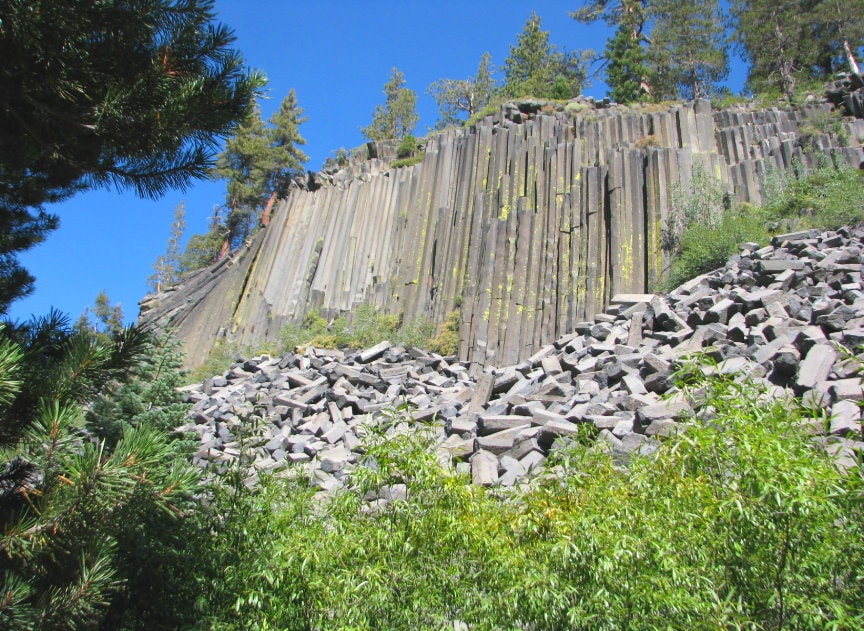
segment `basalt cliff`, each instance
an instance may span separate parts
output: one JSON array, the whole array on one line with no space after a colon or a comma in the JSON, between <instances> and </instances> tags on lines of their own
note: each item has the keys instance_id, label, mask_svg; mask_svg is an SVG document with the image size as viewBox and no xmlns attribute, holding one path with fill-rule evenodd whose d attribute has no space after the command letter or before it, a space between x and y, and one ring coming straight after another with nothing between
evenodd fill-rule
<instances>
[{"instance_id":1,"label":"basalt cliff","mask_svg":"<svg viewBox=\"0 0 864 631\"><path fill-rule=\"evenodd\" d=\"M858 166L864 162L864 118L845 118L841 133L822 133L815 124L829 105L817 104L797 110L734 108L715 111L707 100L661 108L641 109L577 102L564 106L538 102L510 103L470 127L446 130L428 137L421 163L393 169L394 147L378 144L340 170L316 174L278 203L269 223L240 254L187 276L179 286L142 300L140 321L171 327L184 342L188 366L200 365L221 338L242 348L278 339L281 327L314 309L331 316L366 303L408 319L423 316L440 323L453 310L460 310L460 360L479 365L517 364L602 310L616 294L640 294L654 286L664 271L663 233L674 183L686 185L698 167L719 180L732 200L760 203L765 173L808 167L823 155Z\"/></svg>"}]
</instances>

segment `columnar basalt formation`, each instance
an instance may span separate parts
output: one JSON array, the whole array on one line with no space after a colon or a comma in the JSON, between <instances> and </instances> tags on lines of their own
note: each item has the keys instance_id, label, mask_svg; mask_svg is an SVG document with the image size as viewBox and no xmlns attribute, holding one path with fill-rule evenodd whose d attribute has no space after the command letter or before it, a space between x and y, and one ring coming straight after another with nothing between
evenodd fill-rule
<instances>
[{"instance_id":1,"label":"columnar basalt formation","mask_svg":"<svg viewBox=\"0 0 864 631\"><path fill-rule=\"evenodd\" d=\"M316 308L331 316L367 303L405 318L426 317L438 323L457 307L461 312L460 358L480 365L517 363L601 310L615 294L646 292L663 272L662 233L673 183L687 184L698 164L721 182L729 194L742 201L760 203L762 175L769 171L809 165L826 153L856 165L864 162L864 119L846 120L846 147L832 134L800 133L809 111L731 109L715 112L706 100L655 111L574 104L579 113L541 103L509 104L469 128L446 130L427 139L423 161L411 167L390 168L390 158L376 157L352 165L311 187L297 188L277 206L269 225L238 258L193 274L172 291L144 300L141 319L171 325L185 342L189 365L200 364L220 337L244 347L276 339L282 326Z\"/></svg>"}]
</instances>

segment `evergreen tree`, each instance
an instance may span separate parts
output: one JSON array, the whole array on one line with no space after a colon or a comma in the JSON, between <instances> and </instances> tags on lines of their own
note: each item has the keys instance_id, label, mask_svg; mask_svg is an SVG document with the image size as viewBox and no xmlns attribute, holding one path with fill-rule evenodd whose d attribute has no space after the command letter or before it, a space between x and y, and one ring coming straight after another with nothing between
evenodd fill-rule
<instances>
[{"instance_id":1,"label":"evergreen tree","mask_svg":"<svg viewBox=\"0 0 864 631\"><path fill-rule=\"evenodd\" d=\"M608 41L604 55L606 60L606 81L610 88L609 96L616 102L625 104L639 101L647 97L648 78L650 74L646 51L641 41L641 36L634 35L634 26L623 21L617 28L614 36Z\"/></svg>"},{"instance_id":2,"label":"evergreen tree","mask_svg":"<svg viewBox=\"0 0 864 631\"><path fill-rule=\"evenodd\" d=\"M656 90L653 96L656 100L684 98L691 99L706 97L716 92L718 83L728 76L729 68L724 21L718 0L652 0L649 10L653 25L650 40L649 55L653 66Z\"/></svg>"},{"instance_id":3,"label":"evergreen tree","mask_svg":"<svg viewBox=\"0 0 864 631\"><path fill-rule=\"evenodd\" d=\"M603 56L606 69L606 81L610 88L610 98L621 103L631 103L652 96L654 78L649 67L646 46L648 42L644 32L648 13L648 0L588 0L577 10L569 14L572 18L587 25L602 20L608 25L615 27L615 34L607 43Z\"/></svg>"},{"instance_id":4,"label":"evergreen tree","mask_svg":"<svg viewBox=\"0 0 864 631\"><path fill-rule=\"evenodd\" d=\"M84 188L115 185L152 198L205 175L217 143L248 110L251 97L263 84L263 76L245 71L241 55L229 47L234 38L229 28L214 22L214 0L142 0L138 2L81 3L76 0L34 0L4 3L0 33L0 129L4 130L0 139L0 313L6 310L10 301L31 291L33 279L18 263L15 255L39 242L58 225L56 218L39 210L44 203L59 201Z\"/></svg>"},{"instance_id":5,"label":"evergreen tree","mask_svg":"<svg viewBox=\"0 0 864 631\"><path fill-rule=\"evenodd\" d=\"M813 38L811 0L791 0L784 2L765 0L732 0L731 12L735 22L735 39L740 50L749 63L748 87L755 91L771 88L778 88L787 100L792 100L801 75L806 76L816 57L816 43Z\"/></svg>"},{"instance_id":6,"label":"evergreen tree","mask_svg":"<svg viewBox=\"0 0 864 631\"><path fill-rule=\"evenodd\" d=\"M491 56L488 52L483 54L476 75L465 80L443 79L437 81L430 85L427 91L435 99L438 104L441 117L436 125L439 130L452 125L459 125L483 108L491 101L496 90L496 82L493 76L494 70L491 63Z\"/></svg>"},{"instance_id":7,"label":"evergreen tree","mask_svg":"<svg viewBox=\"0 0 864 631\"><path fill-rule=\"evenodd\" d=\"M298 102L293 87L287 96L282 102L278 111L270 118L269 141L273 152L272 161L273 165L268 186L271 198L275 197L281 198L287 195L289 185L292 179L304 174L304 165L310 158L299 148L307 143L300 133L299 127L308 120Z\"/></svg>"},{"instance_id":8,"label":"evergreen tree","mask_svg":"<svg viewBox=\"0 0 864 631\"><path fill-rule=\"evenodd\" d=\"M219 154L213 177L227 180L226 206L229 210L223 229L227 235L223 254L240 247L250 236L277 197L286 195L292 178L303 173L303 164L309 158L299 147L306 143L299 131L299 126L307 120L297 102L296 93L292 89L271 118L269 126L264 123L257 107L226 142L225 149Z\"/></svg>"},{"instance_id":9,"label":"evergreen tree","mask_svg":"<svg viewBox=\"0 0 864 631\"><path fill-rule=\"evenodd\" d=\"M118 590L118 535L129 526L130 508L162 512L189 495L199 475L189 466L174 459L170 445L159 432L146 426L125 431L109 453L102 441L79 431L84 407L113 384L127 380L147 350L148 338L139 328L127 328L109 337L71 330L65 317L55 313L22 325L6 324L0 332L0 477L0 574L0 628L47 630L96 627L112 594Z\"/></svg>"},{"instance_id":10,"label":"evergreen tree","mask_svg":"<svg viewBox=\"0 0 864 631\"><path fill-rule=\"evenodd\" d=\"M77 333L96 335L108 340L122 331L124 316L122 306L118 303L112 306L108 294L103 290L98 293L92 307L92 313L95 319L91 319L91 308L86 308L73 326L73 330Z\"/></svg>"},{"instance_id":11,"label":"evergreen tree","mask_svg":"<svg viewBox=\"0 0 864 631\"><path fill-rule=\"evenodd\" d=\"M226 179L226 205L228 212L226 221L227 241L230 250L236 250L250 236L258 221L258 209L262 207L266 201L271 175L276 167L267 129L256 106L246 120L238 126L235 132L226 142L224 150L219 154L213 174L214 179Z\"/></svg>"},{"instance_id":12,"label":"evergreen tree","mask_svg":"<svg viewBox=\"0 0 864 631\"><path fill-rule=\"evenodd\" d=\"M826 77L838 71L860 73L861 69L858 63L864 44L864 11L862 7L852 8L847 0L822 0L815 3L813 11L814 38L817 44L816 63L819 72Z\"/></svg>"},{"instance_id":13,"label":"evergreen tree","mask_svg":"<svg viewBox=\"0 0 864 631\"><path fill-rule=\"evenodd\" d=\"M165 253L160 255L154 264L154 274L148 279L152 290L157 293L178 282L180 275L181 242L186 229L185 210L185 205L182 201L175 209L174 217L171 227L171 231Z\"/></svg>"},{"instance_id":14,"label":"evergreen tree","mask_svg":"<svg viewBox=\"0 0 864 631\"><path fill-rule=\"evenodd\" d=\"M204 233L191 235L179 260L179 272L181 276L206 267L218 261L222 247L228 233L220 214L220 207L216 206L209 223L208 230Z\"/></svg>"},{"instance_id":15,"label":"evergreen tree","mask_svg":"<svg viewBox=\"0 0 864 631\"><path fill-rule=\"evenodd\" d=\"M510 47L510 53L502 68L505 76L503 91L507 96L516 98L527 96L562 99L572 98L580 93L586 77L584 63L580 54L559 51L548 42L549 32L541 30L541 18L532 12L521 33L517 35L517 43Z\"/></svg>"},{"instance_id":16,"label":"evergreen tree","mask_svg":"<svg viewBox=\"0 0 864 631\"><path fill-rule=\"evenodd\" d=\"M384 104L376 107L371 125L361 129L364 136L372 140L401 139L412 132L419 120L416 108L417 96L415 92L406 86L404 74L394 67L389 81L385 84L384 91L386 98Z\"/></svg>"}]
</instances>

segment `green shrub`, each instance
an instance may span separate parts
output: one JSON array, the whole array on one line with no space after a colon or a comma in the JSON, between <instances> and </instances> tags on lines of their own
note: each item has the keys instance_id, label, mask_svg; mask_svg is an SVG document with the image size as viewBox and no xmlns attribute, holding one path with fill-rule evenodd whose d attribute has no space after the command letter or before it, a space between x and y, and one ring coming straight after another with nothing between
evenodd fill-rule
<instances>
[{"instance_id":1,"label":"green shrub","mask_svg":"<svg viewBox=\"0 0 864 631\"><path fill-rule=\"evenodd\" d=\"M190 371L187 375L185 381L189 384L201 383L205 380L217 375L223 374L234 360L235 349L223 340L225 339L220 339L213 346L206 360L202 365Z\"/></svg>"},{"instance_id":2,"label":"green shrub","mask_svg":"<svg viewBox=\"0 0 864 631\"><path fill-rule=\"evenodd\" d=\"M732 209L722 213L714 225L696 223L688 227L681 237L677 256L673 258L668 276L664 283L664 288L669 291L686 281L724 265L729 257L738 252L738 246L745 242L766 243L769 238L766 228L766 218L764 212L753 210Z\"/></svg>"},{"instance_id":3,"label":"green shrub","mask_svg":"<svg viewBox=\"0 0 864 631\"><path fill-rule=\"evenodd\" d=\"M430 339L435 335L436 329L435 325L427 318L420 316L404 324L397 334L396 340L401 344L408 348L416 348L425 349L429 347Z\"/></svg>"},{"instance_id":4,"label":"green shrub","mask_svg":"<svg viewBox=\"0 0 864 631\"><path fill-rule=\"evenodd\" d=\"M771 176L765 184L767 201L764 207L767 215L774 220L784 220L794 226L833 229L846 224L855 224L864 220L864 182L862 172L846 165L835 167L828 158L823 157L815 170L811 174L795 175L801 172L800 168L785 177Z\"/></svg>"},{"instance_id":5,"label":"green shrub","mask_svg":"<svg viewBox=\"0 0 864 631\"><path fill-rule=\"evenodd\" d=\"M429 341L428 349L441 355L446 356L458 354L460 339L459 340L460 317L460 313L457 309L449 314L440 328L438 335Z\"/></svg>"},{"instance_id":6,"label":"green shrub","mask_svg":"<svg viewBox=\"0 0 864 631\"><path fill-rule=\"evenodd\" d=\"M238 482L217 498L216 565L223 567L206 593L209 613L201 628L236 629L443 629L466 623L471 629L593 630L692 629L862 629L860 566L864 563L864 486L858 470L843 472L804 430L800 409L788 400L766 403L764 386L723 377L704 378L696 363L680 382L684 392L706 399L711 418L693 418L686 431L666 439L652 457L636 456L623 468L600 443L589 446L574 442L548 461L546 471L521 490L486 489L471 485L466 476L439 462L432 449L436 428L417 425L401 409L390 412L381 426L367 428L366 456L342 491L317 500L302 480L269 480L253 492ZM367 503L394 485L405 485L402 496L386 503Z\"/></svg>"},{"instance_id":7,"label":"green shrub","mask_svg":"<svg viewBox=\"0 0 864 631\"><path fill-rule=\"evenodd\" d=\"M397 148L397 157L402 159L411 157L418 148L418 143L416 138L410 134L406 134L401 140Z\"/></svg>"},{"instance_id":8,"label":"green shrub","mask_svg":"<svg viewBox=\"0 0 864 631\"><path fill-rule=\"evenodd\" d=\"M695 224L716 228L725 209L724 192L720 181L710 176L702 165L695 165L687 187L677 182L670 187L670 205L667 221L663 231L663 249L674 256L680 251L682 237L686 230Z\"/></svg>"},{"instance_id":9,"label":"green shrub","mask_svg":"<svg viewBox=\"0 0 864 631\"><path fill-rule=\"evenodd\" d=\"M481 120L498 112L502 104L506 102L507 98L502 100L497 100L488 104L469 117L465 122L463 126L465 127L469 127L477 123Z\"/></svg>"},{"instance_id":10,"label":"green shrub","mask_svg":"<svg viewBox=\"0 0 864 631\"><path fill-rule=\"evenodd\" d=\"M329 324L327 320L323 318L317 310L311 310L301 322L290 322L283 327L280 332L280 337L283 352L290 352L301 346L308 344L314 337L326 334Z\"/></svg>"},{"instance_id":11,"label":"green shrub","mask_svg":"<svg viewBox=\"0 0 864 631\"><path fill-rule=\"evenodd\" d=\"M821 108L808 108L805 121L799 127L800 138L803 146L810 147L816 137L823 134L831 134L836 136L841 146L847 146L849 142L849 135L843 124L842 116L838 110L828 110Z\"/></svg>"},{"instance_id":12,"label":"green shrub","mask_svg":"<svg viewBox=\"0 0 864 631\"><path fill-rule=\"evenodd\" d=\"M395 160L390 163L391 168L399 168L403 167L412 166L422 162L425 156L425 152L407 158Z\"/></svg>"}]
</instances>

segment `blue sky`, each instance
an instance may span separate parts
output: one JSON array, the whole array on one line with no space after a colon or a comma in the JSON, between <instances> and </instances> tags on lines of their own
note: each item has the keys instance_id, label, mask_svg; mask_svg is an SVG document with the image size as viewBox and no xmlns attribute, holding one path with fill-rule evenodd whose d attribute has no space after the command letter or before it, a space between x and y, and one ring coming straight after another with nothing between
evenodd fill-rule
<instances>
[{"instance_id":1,"label":"blue sky","mask_svg":"<svg viewBox=\"0 0 864 631\"><path fill-rule=\"evenodd\" d=\"M495 65L502 64L533 9L542 19L543 29L550 32L550 42L562 49L603 49L609 30L603 25L584 26L568 17L567 11L580 7L580 2L484 0L316 0L302 3L285 0L215 0L219 19L234 29L237 39L234 46L243 52L249 66L263 71L270 78L266 98L260 102L264 118L269 117L292 87L309 120L301 128L310 160L306 169L317 170L327 156L340 147L353 148L365 142L358 128L369 123L375 106L383 101L382 89L395 65L404 73L408 86L418 92L420 120L417 131L420 136L437 121L437 105L425 92L428 85L439 78L466 78L475 72L482 53L489 52ZM131 192L100 190L83 193L48 209L60 216L61 226L42 244L20 256L23 263L37 278L34 294L13 304L9 313L14 320L44 314L53 306L75 319L104 289L114 304L121 303L128 322L136 319L139 301L147 292L147 280L157 256L164 252L176 206L185 202L188 235L206 230L207 219L224 197L224 183L200 180L185 192L173 191L156 202L136 198ZM605 95L606 87L599 78L583 91L598 98ZM728 82L736 93L744 83L739 63Z\"/></svg>"}]
</instances>

